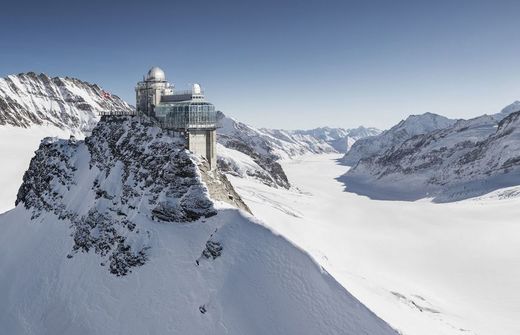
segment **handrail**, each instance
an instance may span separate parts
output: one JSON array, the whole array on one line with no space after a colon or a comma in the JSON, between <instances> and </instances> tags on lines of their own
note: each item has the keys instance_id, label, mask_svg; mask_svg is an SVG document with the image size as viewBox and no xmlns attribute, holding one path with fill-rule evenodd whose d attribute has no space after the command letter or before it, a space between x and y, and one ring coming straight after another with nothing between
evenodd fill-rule
<instances>
[{"instance_id":1,"label":"handrail","mask_svg":"<svg viewBox=\"0 0 520 335\"><path fill-rule=\"evenodd\" d=\"M137 114L138 113L134 110L130 111L126 110L113 110L109 111L99 111L98 114L100 116L136 116Z\"/></svg>"}]
</instances>

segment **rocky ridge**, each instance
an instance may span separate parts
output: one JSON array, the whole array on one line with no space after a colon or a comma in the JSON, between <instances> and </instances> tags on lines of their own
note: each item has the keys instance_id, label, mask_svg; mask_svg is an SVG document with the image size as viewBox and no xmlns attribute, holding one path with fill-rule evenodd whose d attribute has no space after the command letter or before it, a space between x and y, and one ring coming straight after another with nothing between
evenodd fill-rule
<instances>
[{"instance_id":1,"label":"rocky ridge","mask_svg":"<svg viewBox=\"0 0 520 335\"><path fill-rule=\"evenodd\" d=\"M52 125L62 129L84 132L92 130L99 118L98 112L105 110L131 110L131 106L116 96L107 94L97 85L74 78L67 77L63 78L57 77L52 78L42 73L27 72L9 76L5 78L0 78L0 125L8 125L26 128L32 125Z\"/></svg>"},{"instance_id":2,"label":"rocky ridge","mask_svg":"<svg viewBox=\"0 0 520 335\"><path fill-rule=\"evenodd\" d=\"M449 119L443 116L431 113L427 113L419 115L410 115L407 119L403 120L390 129L384 131L378 135L360 139L353 144L351 149L346 153L342 160L344 164L352 166L356 165L360 160L379 155L390 149L399 145L414 136L449 127L454 124L457 120Z\"/></svg>"},{"instance_id":3,"label":"rocky ridge","mask_svg":"<svg viewBox=\"0 0 520 335\"><path fill-rule=\"evenodd\" d=\"M146 232L135 228L137 223L131 219L137 215L161 222L186 223L217 214L204 180L210 184L214 194L218 199L248 210L222 174L198 168L208 163L188 153L181 139L170 137L153 125L130 117L104 117L84 141L78 141L74 138L63 140L52 138L44 139L31 162L17 196L16 205L21 204L31 212L33 220L46 213L52 213L60 220L70 220L74 242L70 257L80 251L88 252L92 250L102 257L107 257L111 273L124 276L132 267L142 265L146 260L146 246L135 247L125 241L146 238ZM70 201L77 197L76 188L89 184L87 193L81 195L86 206L79 208Z\"/></svg>"},{"instance_id":4,"label":"rocky ridge","mask_svg":"<svg viewBox=\"0 0 520 335\"><path fill-rule=\"evenodd\" d=\"M342 178L347 184L347 189L377 198L414 200L425 197L431 197L438 201L452 201L481 195L497 189L520 184L520 111L511 114L498 122L494 117L485 115L471 120L460 120L450 127L410 138L400 145L387 151L380 155L363 159Z\"/></svg>"}]
</instances>

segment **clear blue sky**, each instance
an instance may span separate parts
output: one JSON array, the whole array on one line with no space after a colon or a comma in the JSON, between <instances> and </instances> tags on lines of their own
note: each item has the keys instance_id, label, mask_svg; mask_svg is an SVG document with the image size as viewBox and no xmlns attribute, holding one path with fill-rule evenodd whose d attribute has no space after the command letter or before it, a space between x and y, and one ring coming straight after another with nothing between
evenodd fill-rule
<instances>
[{"instance_id":1,"label":"clear blue sky","mask_svg":"<svg viewBox=\"0 0 520 335\"><path fill-rule=\"evenodd\" d=\"M0 8L0 76L27 71L43 72L55 76L72 76L96 83L134 104L134 85L153 64L162 67L170 81L181 87L197 82L201 83L209 99L223 112L257 126L284 128L307 128L326 125L348 127L363 125L387 128L410 114L433 112L452 117L470 117L485 113L497 112L505 105L520 97L520 1L249 1L125 1L5 1Z\"/></svg>"}]
</instances>

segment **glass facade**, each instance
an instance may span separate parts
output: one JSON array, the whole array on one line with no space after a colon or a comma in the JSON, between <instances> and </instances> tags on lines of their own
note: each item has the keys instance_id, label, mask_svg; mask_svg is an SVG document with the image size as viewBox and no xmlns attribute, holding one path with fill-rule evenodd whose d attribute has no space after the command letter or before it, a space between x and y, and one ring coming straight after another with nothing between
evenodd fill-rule
<instances>
[{"instance_id":1,"label":"glass facade","mask_svg":"<svg viewBox=\"0 0 520 335\"><path fill-rule=\"evenodd\" d=\"M215 129L217 125L216 114L214 106L210 103L201 101L184 101L186 102L166 103L162 103L155 107L155 117L160 121L164 128L181 130L194 129Z\"/></svg>"}]
</instances>

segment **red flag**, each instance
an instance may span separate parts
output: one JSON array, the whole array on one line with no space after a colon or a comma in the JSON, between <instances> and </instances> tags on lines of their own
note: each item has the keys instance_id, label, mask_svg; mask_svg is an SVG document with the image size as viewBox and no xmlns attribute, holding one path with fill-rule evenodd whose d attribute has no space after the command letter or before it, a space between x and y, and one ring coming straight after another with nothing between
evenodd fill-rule
<instances>
[{"instance_id":1,"label":"red flag","mask_svg":"<svg viewBox=\"0 0 520 335\"><path fill-rule=\"evenodd\" d=\"M111 94L109 92L102 90L102 94L103 98L107 99L111 98Z\"/></svg>"}]
</instances>

